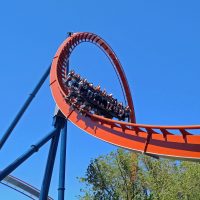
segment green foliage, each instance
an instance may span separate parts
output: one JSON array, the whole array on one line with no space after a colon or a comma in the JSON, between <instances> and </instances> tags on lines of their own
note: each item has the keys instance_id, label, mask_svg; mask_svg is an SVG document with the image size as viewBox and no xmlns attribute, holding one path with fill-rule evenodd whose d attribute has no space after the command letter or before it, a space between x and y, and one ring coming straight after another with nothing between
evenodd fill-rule
<instances>
[{"instance_id":1,"label":"green foliage","mask_svg":"<svg viewBox=\"0 0 200 200\"><path fill-rule=\"evenodd\" d=\"M200 198L200 191L199 193L200 187L200 163L193 163L184 161L184 162L181 163L179 169L180 167L179 180L181 188L180 186L179 189L179 193L180 199L187 200L199 200Z\"/></svg>"},{"instance_id":2,"label":"green foliage","mask_svg":"<svg viewBox=\"0 0 200 200\"><path fill-rule=\"evenodd\" d=\"M85 188L80 191L84 194L78 198L84 200L177 200L196 200L200 199L200 195L199 191L200 185L199 178L200 180L200 164L191 162L183 162L165 159L159 159L159 160L140 154L138 154L120 149L107 155L101 156L91 161L88 167L84 178L79 178L80 182L84 183Z\"/></svg>"}]
</instances>

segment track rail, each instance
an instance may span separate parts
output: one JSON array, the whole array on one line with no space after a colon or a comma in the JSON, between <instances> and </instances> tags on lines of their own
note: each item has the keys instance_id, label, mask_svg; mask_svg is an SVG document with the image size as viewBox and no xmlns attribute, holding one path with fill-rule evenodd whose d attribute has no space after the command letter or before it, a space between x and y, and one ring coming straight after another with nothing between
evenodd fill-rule
<instances>
[{"instance_id":1,"label":"track rail","mask_svg":"<svg viewBox=\"0 0 200 200\"><path fill-rule=\"evenodd\" d=\"M40 190L39 190L31 185L13 176L10 175L8 176L4 179L2 180L4 181L1 181L2 184L13 189L22 194L30 198L30 199L34 199L35 200L39 198L40 194ZM50 197L49 196L47 200L54 200Z\"/></svg>"},{"instance_id":2,"label":"track rail","mask_svg":"<svg viewBox=\"0 0 200 200\"><path fill-rule=\"evenodd\" d=\"M100 139L115 145L128 149L156 156L169 157L183 159L191 159L196 160L200 159L200 135L193 134L193 131L200 133L200 125L184 126L165 126L153 125L137 124L135 118L135 114L130 88L123 69L116 55L109 45L100 37L92 33L82 32L84 33L75 33L64 41L58 49L53 59L50 75L50 85L53 97L56 103L64 115L67 116L71 113L69 120L84 131ZM131 123L118 121L109 119L88 113L84 116L80 115L76 110L71 110L70 106L66 103L65 98L69 92L63 83L67 73L65 67L74 48L82 42L89 42L94 44L101 48L103 52L107 55L118 74L124 90L128 104L132 111L131 116Z\"/></svg>"}]
</instances>

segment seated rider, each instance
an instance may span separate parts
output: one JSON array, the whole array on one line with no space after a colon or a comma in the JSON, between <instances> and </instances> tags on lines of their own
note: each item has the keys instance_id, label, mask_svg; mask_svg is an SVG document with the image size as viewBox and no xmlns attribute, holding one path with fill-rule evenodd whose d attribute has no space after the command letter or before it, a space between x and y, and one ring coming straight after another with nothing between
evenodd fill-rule
<instances>
[{"instance_id":1,"label":"seated rider","mask_svg":"<svg viewBox=\"0 0 200 200\"><path fill-rule=\"evenodd\" d=\"M129 106L126 106L124 109L124 117L128 119L129 122L130 119L130 115L131 111Z\"/></svg>"},{"instance_id":2,"label":"seated rider","mask_svg":"<svg viewBox=\"0 0 200 200\"><path fill-rule=\"evenodd\" d=\"M75 85L76 83L75 74L74 70L71 70L68 74L65 80L65 83L67 87L71 87Z\"/></svg>"}]
</instances>

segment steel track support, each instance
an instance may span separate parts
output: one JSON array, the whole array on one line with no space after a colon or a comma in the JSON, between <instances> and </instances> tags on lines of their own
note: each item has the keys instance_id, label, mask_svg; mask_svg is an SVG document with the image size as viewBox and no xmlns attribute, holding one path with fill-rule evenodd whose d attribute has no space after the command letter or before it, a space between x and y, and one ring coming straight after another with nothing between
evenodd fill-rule
<instances>
[{"instance_id":1,"label":"steel track support","mask_svg":"<svg viewBox=\"0 0 200 200\"><path fill-rule=\"evenodd\" d=\"M60 164L59 175L58 192L58 200L64 200L65 194L65 185L66 167L66 160L67 142L67 125L68 121L66 121L61 133L61 138L60 155ZM68 74L69 70L69 59L66 64L66 74ZM69 37L73 34L72 32L68 32L68 37Z\"/></svg>"},{"instance_id":2,"label":"steel track support","mask_svg":"<svg viewBox=\"0 0 200 200\"><path fill-rule=\"evenodd\" d=\"M1 149L6 141L17 124L32 101L35 96L38 92L41 87L47 78L50 72L51 64L50 65L43 75L34 89L20 110L17 114L16 116L4 134L0 141L0 149Z\"/></svg>"},{"instance_id":3,"label":"steel track support","mask_svg":"<svg viewBox=\"0 0 200 200\"><path fill-rule=\"evenodd\" d=\"M46 167L45 171L41 188L41 192L40 195L39 200L46 200L48 196L49 190L50 185L51 181L52 174L55 161L56 154L59 140L61 130L65 127L64 126L66 120L63 116L62 114L56 106L56 110L55 111L56 113L54 117L54 121L53 124L56 129L56 133L52 139L51 144L49 151Z\"/></svg>"},{"instance_id":4,"label":"steel track support","mask_svg":"<svg viewBox=\"0 0 200 200\"><path fill-rule=\"evenodd\" d=\"M39 199L42 200L46 200L48 195L51 179L54 165L56 154L59 138L60 134L60 130L57 130L56 134L52 139L47 162L45 172L43 179L41 190L40 196Z\"/></svg>"},{"instance_id":5,"label":"steel track support","mask_svg":"<svg viewBox=\"0 0 200 200\"><path fill-rule=\"evenodd\" d=\"M67 122L66 120L64 128L62 130L61 135L61 139L60 156L60 164L59 177L58 194L58 200L64 200L65 194L65 179L66 163L66 156L67 140Z\"/></svg>"},{"instance_id":6,"label":"steel track support","mask_svg":"<svg viewBox=\"0 0 200 200\"><path fill-rule=\"evenodd\" d=\"M12 172L20 165L26 160L34 153L38 151L40 148L41 147L47 142L57 133L57 129L55 129L52 131L46 136L36 144L31 146L30 150L28 150L28 151L18 158L12 163L3 170L0 173L0 181L1 181Z\"/></svg>"}]
</instances>

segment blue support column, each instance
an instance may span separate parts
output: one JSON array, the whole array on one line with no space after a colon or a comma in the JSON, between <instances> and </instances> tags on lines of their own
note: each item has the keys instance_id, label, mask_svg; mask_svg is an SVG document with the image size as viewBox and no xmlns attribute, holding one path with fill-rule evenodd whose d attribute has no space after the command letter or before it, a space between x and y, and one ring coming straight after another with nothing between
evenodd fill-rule
<instances>
[{"instance_id":1,"label":"blue support column","mask_svg":"<svg viewBox=\"0 0 200 200\"><path fill-rule=\"evenodd\" d=\"M0 141L0 149L1 149L8 138L22 116L28 107L39 90L45 81L48 76L50 72L50 69L51 65L50 65L38 83L26 101L18 113L15 118L10 125L7 130L4 134Z\"/></svg>"},{"instance_id":2,"label":"blue support column","mask_svg":"<svg viewBox=\"0 0 200 200\"><path fill-rule=\"evenodd\" d=\"M0 181L1 181L8 175L13 171L21 164L30 157L33 153L37 152L40 148L41 147L47 142L57 133L57 129L55 129L52 131L46 136L36 144L31 146L31 149L29 150L17 159L7 167L3 170L0 173Z\"/></svg>"},{"instance_id":3,"label":"blue support column","mask_svg":"<svg viewBox=\"0 0 200 200\"><path fill-rule=\"evenodd\" d=\"M49 151L46 167L45 172L43 179L40 196L39 200L46 200L48 196L49 189L51 181L52 174L55 160L57 150L59 138L61 130L64 126L66 120L62 115L60 111L56 107L56 113L54 117L54 125L57 129L57 131L55 135L52 139L51 144Z\"/></svg>"},{"instance_id":4,"label":"blue support column","mask_svg":"<svg viewBox=\"0 0 200 200\"><path fill-rule=\"evenodd\" d=\"M58 194L58 200L64 200L65 194L65 180L66 164L66 156L67 140L67 122L66 120L64 128L62 130L61 135L61 139L60 156L60 162L59 177ZM69 59L66 65L66 72L68 75L69 70ZM69 32L68 33L68 37L69 37L74 33Z\"/></svg>"},{"instance_id":5,"label":"blue support column","mask_svg":"<svg viewBox=\"0 0 200 200\"><path fill-rule=\"evenodd\" d=\"M66 120L64 128L62 130L61 135L61 139L60 156L60 163L59 178L58 195L58 200L64 200L65 192L65 179L66 163L66 155L67 139L67 122Z\"/></svg>"}]
</instances>

